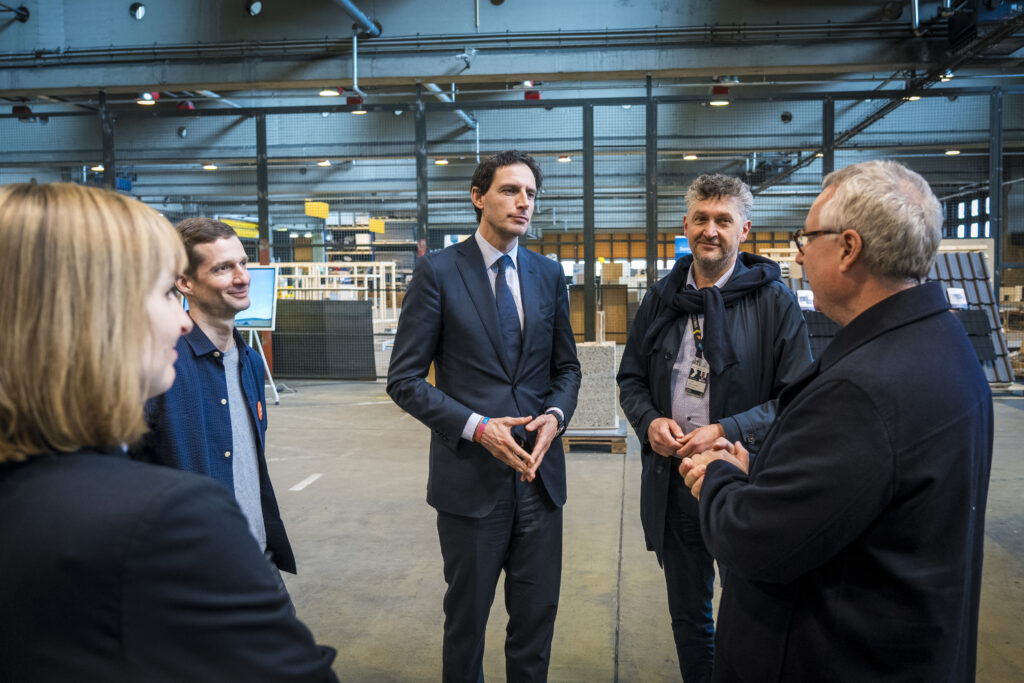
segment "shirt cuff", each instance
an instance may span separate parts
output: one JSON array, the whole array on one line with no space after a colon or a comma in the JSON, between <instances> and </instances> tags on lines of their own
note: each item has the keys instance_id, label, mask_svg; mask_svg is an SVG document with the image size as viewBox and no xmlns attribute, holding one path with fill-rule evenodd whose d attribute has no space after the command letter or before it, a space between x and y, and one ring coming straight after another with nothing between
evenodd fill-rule
<instances>
[{"instance_id":1,"label":"shirt cuff","mask_svg":"<svg viewBox=\"0 0 1024 683\"><path fill-rule=\"evenodd\" d=\"M560 408L553 406L546 408L544 412L547 413L551 411L556 411L558 414L560 423L564 423L564 412Z\"/></svg>"},{"instance_id":2,"label":"shirt cuff","mask_svg":"<svg viewBox=\"0 0 1024 683\"><path fill-rule=\"evenodd\" d=\"M474 433L478 424L483 418L483 416L474 412L471 415L462 431L461 437L471 442L473 441Z\"/></svg>"}]
</instances>

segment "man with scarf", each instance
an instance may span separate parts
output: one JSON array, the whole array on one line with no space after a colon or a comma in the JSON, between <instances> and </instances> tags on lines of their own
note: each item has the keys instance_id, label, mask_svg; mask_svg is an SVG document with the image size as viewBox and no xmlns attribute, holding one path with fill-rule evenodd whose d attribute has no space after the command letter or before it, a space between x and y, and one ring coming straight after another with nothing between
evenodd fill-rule
<instances>
[{"instance_id":1,"label":"man with scarf","mask_svg":"<svg viewBox=\"0 0 1024 683\"><path fill-rule=\"evenodd\" d=\"M738 250L751 228L752 193L741 180L718 174L699 176L688 189L684 231L692 251L648 291L632 325L617 378L621 405L642 444L641 516L648 548L654 551L665 572L670 615L681 674L685 683L709 681L714 655L714 630L711 605L714 577L713 559L701 538L697 506L677 471L680 459L706 450L720 437L740 442L755 453L775 417L776 399L782 388L801 374L811 362L806 327L794 296L780 280L780 269L774 261Z\"/></svg>"}]
</instances>

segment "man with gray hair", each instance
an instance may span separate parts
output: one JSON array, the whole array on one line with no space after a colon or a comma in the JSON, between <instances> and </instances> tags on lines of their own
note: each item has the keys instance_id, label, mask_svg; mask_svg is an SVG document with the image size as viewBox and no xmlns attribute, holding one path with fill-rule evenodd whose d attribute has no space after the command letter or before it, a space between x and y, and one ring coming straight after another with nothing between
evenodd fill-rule
<instances>
[{"instance_id":1,"label":"man with gray hair","mask_svg":"<svg viewBox=\"0 0 1024 683\"><path fill-rule=\"evenodd\" d=\"M754 461L741 443L722 439L710 450L685 459L679 470L699 500L702 537L727 574L719 612L715 681L889 680L974 681L984 519L992 451L992 397L980 364L939 283L923 281L933 263L941 235L942 209L922 177L895 162L871 161L830 174L795 239L818 308L842 327L810 372L780 395L778 418Z\"/></svg>"},{"instance_id":2,"label":"man with gray hair","mask_svg":"<svg viewBox=\"0 0 1024 683\"><path fill-rule=\"evenodd\" d=\"M682 677L686 683L706 681L710 675L714 653L712 606L714 564L700 535L697 506L676 472L679 459L709 449L718 437L741 441L756 451L776 414L774 399L785 384L796 379L811 362L805 324L792 292L781 282L779 265L765 258L738 251L750 232L753 198L747 185L735 178L717 174L699 176L688 189L684 229L693 253L677 261L671 273L653 286L644 298L631 329L617 378L621 404L642 445L641 517L648 549L654 551L665 572L671 623Z\"/></svg>"}]
</instances>

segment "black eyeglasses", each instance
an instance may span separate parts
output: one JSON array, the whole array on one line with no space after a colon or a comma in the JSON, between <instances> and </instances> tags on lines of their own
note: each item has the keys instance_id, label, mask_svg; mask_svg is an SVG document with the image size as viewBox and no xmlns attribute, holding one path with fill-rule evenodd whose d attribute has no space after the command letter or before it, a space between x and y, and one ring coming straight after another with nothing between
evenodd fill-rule
<instances>
[{"instance_id":1,"label":"black eyeglasses","mask_svg":"<svg viewBox=\"0 0 1024 683\"><path fill-rule=\"evenodd\" d=\"M805 247L811 237L827 234L840 234L844 231L835 229L825 229L812 231L808 232L801 228L793 234L792 238L796 245L799 253L803 254L804 247Z\"/></svg>"}]
</instances>

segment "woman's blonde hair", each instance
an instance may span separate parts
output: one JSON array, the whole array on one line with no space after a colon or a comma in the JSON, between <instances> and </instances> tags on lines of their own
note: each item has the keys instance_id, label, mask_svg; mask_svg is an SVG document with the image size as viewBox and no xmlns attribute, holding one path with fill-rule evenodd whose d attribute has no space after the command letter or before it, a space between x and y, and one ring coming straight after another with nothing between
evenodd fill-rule
<instances>
[{"instance_id":1,"label":"woman's blonde hair","mask_svg":"<svg viewBox=\"0 0 1024 683\"><path fill-rule=\"evenodd\" d=\"M106 190L70 184L19 184L0 187L0 440L0 463L48 452L71 452L84 447L106 447L135 442L145 431L141 361L151 328L145 302L163 269L171 266L176 274L185 267L185 254L180 238L165 218L139 201Z\"/></svg>"}]
</instances>

